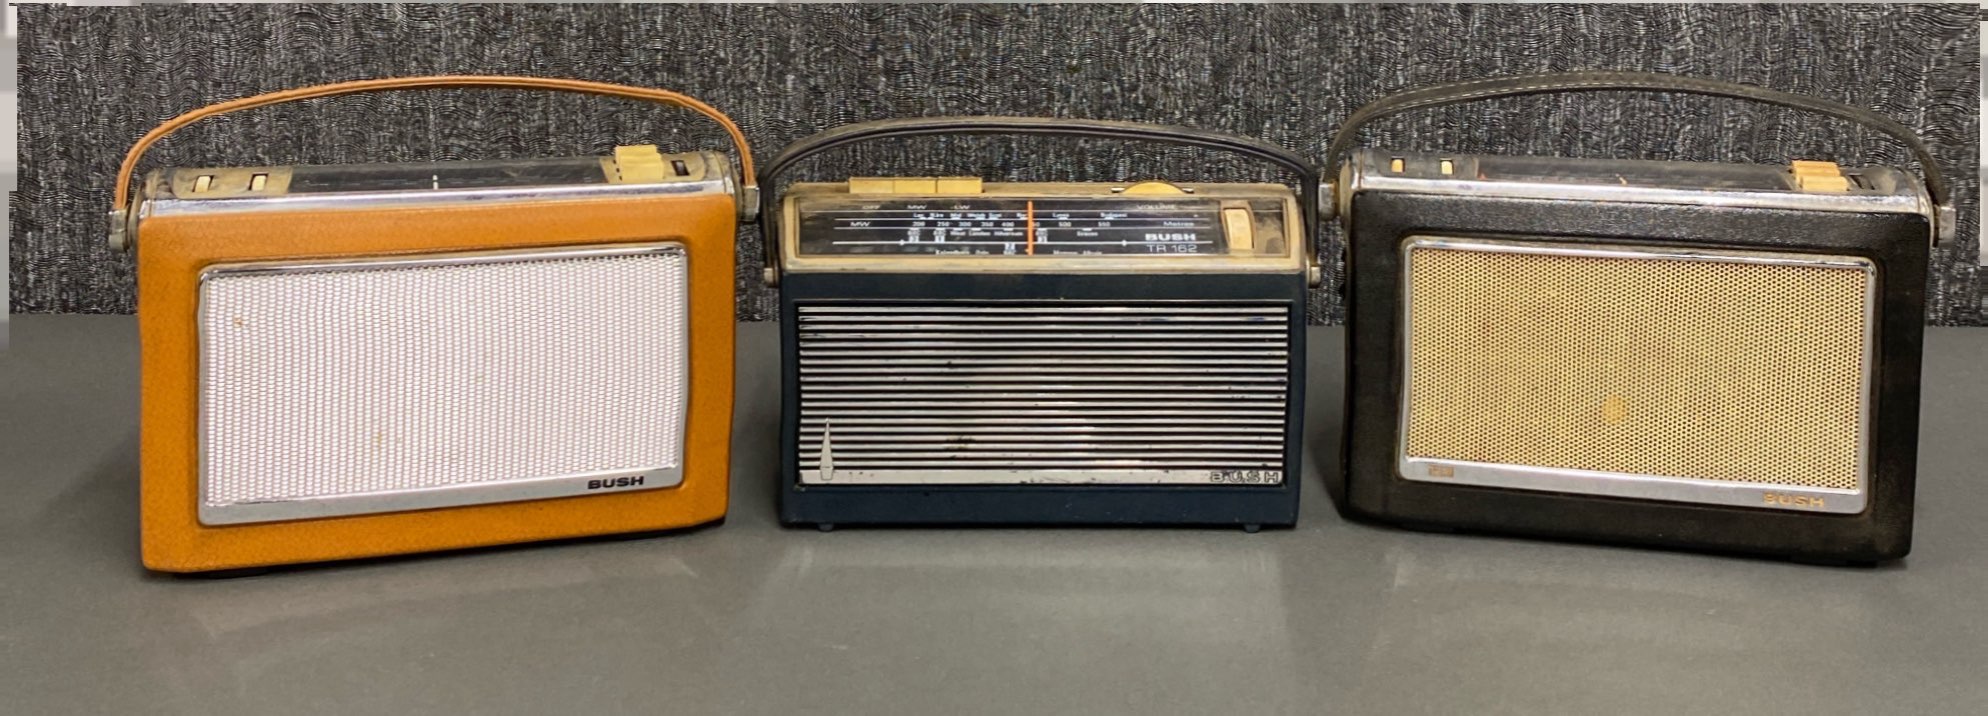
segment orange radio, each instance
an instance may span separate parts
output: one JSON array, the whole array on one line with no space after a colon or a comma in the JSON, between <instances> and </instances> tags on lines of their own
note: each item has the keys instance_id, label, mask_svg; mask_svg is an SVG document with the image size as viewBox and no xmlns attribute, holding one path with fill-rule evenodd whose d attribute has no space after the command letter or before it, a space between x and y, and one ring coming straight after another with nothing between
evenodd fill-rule
<instances>
[{"instance_id":1,"label":"orange radio","mask_svg":"<svg viewBox=\"0 0 1988 716\"><path fill-rule=\"evenodd\" d=\"M662 90L546 78L449 76L361 81L279 92L218 104L172 119L141 138L120 167L111 230L113 246L137 249L142 367L142 553L148 568L171 572L226 570L684 527L720 520L726 512L732 392L735 232L756 206L750 152L740 130L722 113L690 97ZM407 164L166 169L150 172L130 195L135 166L153 142L203 117L291 101L373 91L446 87L554 90L651 101L691 109L721 123L737 147L740 166L713 152L663 153L653 146L623 146L607 157Z\"/></svg>"}]
</instances>

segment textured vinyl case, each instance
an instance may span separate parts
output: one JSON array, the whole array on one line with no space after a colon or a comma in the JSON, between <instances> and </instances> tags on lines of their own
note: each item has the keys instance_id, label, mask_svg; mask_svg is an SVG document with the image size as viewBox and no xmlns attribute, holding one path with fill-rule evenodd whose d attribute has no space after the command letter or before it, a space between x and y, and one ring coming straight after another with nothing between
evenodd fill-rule
<instances>
[{"instance_id":1,"label":"textured vinyl case","mask_svg":"<svg viewBox=\"0 0 1988 716\"><path fill-rule=\"evenodd\" d=\"M149 173L117 232L138 251L143 358L142 483L143 557L153 570L191 572L332 560L681 527L716 521L725 515L732 388L734 234L742 204L730 160L713 152L664 154L651 146L628 146L607 157L422 164L167 169ZM311 96L422 86L485 86L568 90L688 104L663 91L526 78L429 78L334 86Z\"/></svg>"}]
</instances>

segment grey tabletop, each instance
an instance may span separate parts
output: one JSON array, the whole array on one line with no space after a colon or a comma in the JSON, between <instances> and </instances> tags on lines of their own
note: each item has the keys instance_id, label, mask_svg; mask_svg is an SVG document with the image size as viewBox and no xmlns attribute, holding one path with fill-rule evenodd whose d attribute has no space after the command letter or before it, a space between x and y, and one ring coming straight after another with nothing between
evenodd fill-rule
<instances>
[{"instance_id":1,"label":"grey tabletop","mask_svg":"<svg viewBox=\"0 0 1988 716\"><path fill-rule=\"evenodd\" d=\"M1988 329L1934 329L1928 335L1915 552L1898 565L1856 568L1483 536L1420 533L1346 522L1330 508L1317 474L1337 459L1339 330L1314 330L1304 514L1295 530L1113 529L781 529L774 517L776 335L769 324L741 326L732 513L723 525L658 538L519 547L294 570L225 581L149 575L137 562L137 339L131 317L16 316L11 351L0 356L0 700L6 713L1231 713L1980 713L1988 709L1988 488L1978 481L1988 450L1978 411L1988 397Z\"/></svg>"}]
</instances>

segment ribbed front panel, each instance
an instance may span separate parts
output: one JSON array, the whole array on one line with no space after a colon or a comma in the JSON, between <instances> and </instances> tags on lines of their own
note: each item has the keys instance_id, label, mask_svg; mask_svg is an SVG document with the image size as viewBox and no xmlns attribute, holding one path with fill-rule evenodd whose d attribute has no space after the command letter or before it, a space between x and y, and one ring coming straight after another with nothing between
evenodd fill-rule
<instances>
[{"instance_id":1,"label":"ribbed front panel","mask_svg":"<svg viewBox=\"0 0 1988 716\"><path fill-rule=\"evenodd\" d=\"M919 305L802 305L797 308L800 398L799 456L803 482L851 484L1184 483L1274 483L1282 481L1290 374L1290 305L1265 303L1121 304L958 303Z\"/></svg>"}]
</instances>

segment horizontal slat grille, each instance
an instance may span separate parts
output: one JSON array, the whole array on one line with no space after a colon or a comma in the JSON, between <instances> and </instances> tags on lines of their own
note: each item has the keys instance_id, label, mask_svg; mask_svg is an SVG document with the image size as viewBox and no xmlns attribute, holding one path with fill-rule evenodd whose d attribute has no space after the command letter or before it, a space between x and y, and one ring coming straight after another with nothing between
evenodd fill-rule
<instances>
[{"instance_id":1,"label":"horizontal slat grille","mask_svg":"<svg viewBox=\"0 0 1988 716\"><path fill-rule=\"evenodd\" d=\"M1281 304L1116 305L1059 303L1046 305L949 303L919 306L805 305L797 307L800 399L799 456L804 482L921 482L923 473L936 482L1212 482L1239 471L1256 476L1283 469L1290 374L1290 306Z\"/></svg>"}]
</instances>

